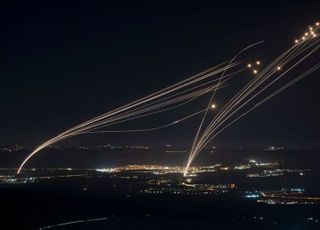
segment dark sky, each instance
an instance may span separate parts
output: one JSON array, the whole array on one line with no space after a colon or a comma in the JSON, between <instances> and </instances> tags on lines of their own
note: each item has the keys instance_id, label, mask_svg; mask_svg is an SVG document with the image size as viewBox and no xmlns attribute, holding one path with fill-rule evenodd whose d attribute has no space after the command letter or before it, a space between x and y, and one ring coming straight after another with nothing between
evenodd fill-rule
<instances>
[{"instance_id":1,"label":"dark sky","mask_svg":"<svg viewBox=\"0 0 320 230\"><path fill-rule=\"evenodd\" d=\"M305 0L297 1L289 1L167 1L149 1L136 3L136 1L120 1L116 4L105 1L76 1L72 3L53 1L30 1L12 2L0 7L1 28L0 45L1 55L0 100L1 105L0 122L0 143L18 143L33 146L76 124L181 80L204 69L226 60L250 43L265 39L265 48L271 53L288 48L294 39L310 24L320 18L320 3ZM269 144L276 144L294 147L319 147L320 139L319 78L320 73L316 73L280 95L229 129L216 140L215 144L227 146L265 146ZM191 123L151 134L127 135L98 135L76 138L69 141L73 144L134 143L140 144L169 142L189 145L199 120L195 119Z\"/></svg>"}]
</instances>

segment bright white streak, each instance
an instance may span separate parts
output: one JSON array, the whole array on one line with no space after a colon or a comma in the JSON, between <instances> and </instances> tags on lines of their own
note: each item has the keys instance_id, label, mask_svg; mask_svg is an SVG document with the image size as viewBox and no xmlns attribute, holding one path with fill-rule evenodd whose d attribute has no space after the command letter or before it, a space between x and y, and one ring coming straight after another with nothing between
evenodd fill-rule
<instances>
[{"instance_id":1,"label":"bright white streak","mask_svg":"<svg viewBox=\"0 0 320 230\"><path fill-rule=\"evenodd\" d=\"M219 67L223 65L221 64L209 69L198 74L192 76L180 82L159 91L148 96L142 98L112 111L82 123L59 134L55 137L45 142L40 145L29 154L24 160L18 169L17 174L19 174L24 165L29 161L29 159L43 149L53 144L71 137L81 134L86 131L101 127L101 125L107 124L111 122L112 117L120 113L139 106L151 101L162 97L193 84L194 84L202 80L215 75L223 71L225 71L225 67ZM119 120L121 118L115 118L115 120ZM238 64L234 64L231 68L237 65Z\"/></svg>"},{"instance_id":2,"label":"bright white streak","mask_svg":"<svg viewBox=\"0 0 320 230\"><path fill-rule=\"evenodd\" d=\"M241 108L261 92L260 90L257 94L244 103L239 108L226 118L220 117L224 119L223 120L219 122L219 114L212 121L213 123L209 125L207 129L202 136L197 144L195 148L190 154L187 164L185 168L184 175L186 175L190 166L190 165L194 159L204 147L204 146L208 144L210 140L214 139L210 138L217 128L221 126L224 122L238 110ZM301 62L319 48L320 47L317 47L301 59L296 63L288 70L275 80L268 85L267 87L268 87L274 82L286 73L289 72L290 69L294 67ZM239 98L239 101L237 98L229 101L230 102L232 102L229 106L234 102L236 102L236 104L243 100ZM294 52L293 53L295 54L288 59L291 60L299 55L299 53ZM265 79L268 79L274 72L274 71L269 74L267 74ZM271 69L272 71L274 65L269 65L269 69ZM258 87L256 86L255 86L248 92L253 92L251 91ZM221 110L220 114L222 114L227 110ZM234 107L234 104L233 106L229 108L229 112ZM250 89L250 87L246 86L245 89ZM304 50L306 49L303 49L300 53L305 51ZM252 81L255 83L256 79ZM264 92L265 88L261 90ZM212 126L213 125L215 124L216 122L216 126ZM247 84L250 86L251 83ZM286 60L286 57L283 59ZM241 96L240 90L240 95L238 96ZM314 44L317 43L316 41ZM263 77L263 74L259 74L262 75ZM291 51L291 49L288 50ZM211 129L210 126L212 127Z\"/></svg>"}]
</instances>

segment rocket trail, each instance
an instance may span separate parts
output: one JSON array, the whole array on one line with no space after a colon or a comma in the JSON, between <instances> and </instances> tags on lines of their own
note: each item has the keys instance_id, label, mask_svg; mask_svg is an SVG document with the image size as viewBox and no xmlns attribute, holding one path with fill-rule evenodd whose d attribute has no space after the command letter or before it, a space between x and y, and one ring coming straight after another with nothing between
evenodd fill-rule
<instances>
[{"instance_id":1,"label":"rocket trail","mask_svg":"<svg viewBox=\"0 0 320 230\"><path fill-rule=\"evenodd\" d=\"M90 132L90 131L83 133L85 134L102 133L119 133L126 132L124 133L131 132L142 132L153 131L169 127L177 124L183 121L193 117L202 113L208 110L209 109L205 109L200 111L199 111L195 113L191 114L187 116L174 121L163 125L151 128L140 129L124 130L112 130L98 131L94 131Z\"/></svg>"},{"instance_id":2,"label":"rocket trail","mask_svg":"<svg viewBox=\"0 0 320 230\"><path fill-rule=\"evenodd\" d=\"M226 64L223 63L194 75L182 81L158 91L150 95L137 100L119 108L106 113L78 125L61 133L38 146L26 157L20 166L17 173L19 174L24 165L28 162L30 158L37 154L41 150L51 145L69 138L94 131L112 125L122 123L127 121L149 116L166 111L171 110L184 105L200 96L208 93L215 89L218 85L215 83L219 80L217 77L219 73L223 72L226 68ZM233 72L222 80L221 88L224 88L226 83L244 70L237 62L233 65L228 67Z\"/></svg>"},{"instance_id":3,"label":"rocket trail","mask_svg":"<svg viewBox=\"0 0 320 230\"><path fill-rule=\"evenodd\" d=\"M295 42L295 45L278 57L264 69L250 82L231 99L219 112L211 121L210 123L202 133L200 137L196 139L193 147L190 153L187 164L184 171L184 175L186 175L191 164L196 157L207 144L211 141L220 133L236 121L267 101L282 91L319 68L318 64L300 76L291 81L284 86L267 96L258 103L254 104L255 100L259 99L260 94L263 93L277 82L281 80L285 79L287 73L288 73L320 48L319 41L317 33L319 29L317 31L310 34L309 38L305 38L301 41ZM286 71L278 73L284 69L281 67L286 67ZM228 120L232 120L229 124L225 124ZM247 66L251 68L251 64ZM238 112L243 111L239 115Z\"/></svg>"},{"instance_id":4,"label":"rocket trail","mask_svg":"<svg viewBox=\"0 0 320 230\"><path fill-rule=\"evenodd\" d=\"M236 54L231 60L210 68L156 92L84 122L69 129L46 141L35 148L22 162L17 172L19 174L28 161L46 147L75 136L89 134L145 132L154 131L173 126L178 124L198 115L203 114L200 124L194 138L183 174L187 175L189 168L193 161L206 146L218 135L233 124L280 93L320 68L320 62L299 74L288 75L302 63L307 61L310 56L315 54L320 48L319 35L320 23L316 23L314 27L310 26L308 31L299 39L294 40L294 45L281 54L270 63L264 67L261 61L259 60L247 64L247 68L243 68L243 61L239 57L248 49L261 43L263 41L252 44L246 47ZM109 130L105 128L115 125L157 115L169 111L174 111L179 108L188 106L200 97L209 95L210 99L206 108L199 109L163 125L148 128ZM215 95L219 89L225 89L236 80L241 80L245 82L244 86L237 91L221 108L217 109L217 105L213 103ZM250 81L244 77L248 67L254 76ZM217 110L217 112L213 117L208 115L209 110Z\"/></svg>"},{"instance_id":5,"label":"rocket trail","mask_svg":"<svg viewBox=\"0 0 320 230\"><path fill-rule=\"evenodd\" d=\"M224 71L222 73L219 79L218 86L221 82L222 77L223 78L225 74L228 69L228 66L232 65L232 64L236 59L239 56L245 51L259 44L264 42L265 41L260 41L253 44L251 44L243 49L232 58L228 64L228 65ZM200 124L195 137L192 145L191 152L193 152L195 147L196 142L197 143L199 135L201 131L203 125L207 116L207 111L206 111L203 116ZM208 106L209 107L212 103L214 97L217 91L217 87L213 92L213 93L209 101Z\"/></svg>"}]
</instances>

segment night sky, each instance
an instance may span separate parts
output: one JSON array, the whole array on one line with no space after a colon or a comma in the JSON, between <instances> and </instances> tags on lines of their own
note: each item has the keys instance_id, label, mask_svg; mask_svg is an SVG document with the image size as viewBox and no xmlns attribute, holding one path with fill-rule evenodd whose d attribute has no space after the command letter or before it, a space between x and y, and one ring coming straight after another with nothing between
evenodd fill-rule
<instances>
[{"instance_id":1,"label":"night sky","mask_svg":"<svg viewBox=\"0 0 320 230\"><path fill-rule=\"evenodd\" d=\"M1 28L0 45L0 74L0 143L15 143L34 146L74 125L179 81L193 74L231 58L241 49L252 42L263 40L267 42L255 54L267 59L269 54L274 54L291 46L295 38L309 25L320 19L320 1L290 1L206 1L183 1L179 2L151 1L137 3L133 1L121 1L117 5L104 0L97 4L92 1L76 1L72 3L53 1L12 2L0 7ZM320 73L319 71L278 96L231 127L215 140L214 144L226 146L264 146L272 144L303 148L320 147L319 97ZM153 133L139 134L95 135L83 137L76 137L66 143L86 145L112 143L158 144L173 143L190 146L194 134L200 119L199 117L178 126ZM146 126L142 120L137 125Z\"/></svg>"}]
</instances>

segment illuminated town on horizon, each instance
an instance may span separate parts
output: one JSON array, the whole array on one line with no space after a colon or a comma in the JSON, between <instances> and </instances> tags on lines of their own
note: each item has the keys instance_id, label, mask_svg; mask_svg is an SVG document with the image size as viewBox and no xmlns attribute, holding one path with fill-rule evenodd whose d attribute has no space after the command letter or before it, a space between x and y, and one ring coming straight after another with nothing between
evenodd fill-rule
<instances>
[{"instance_id":1,"label":"illuminated town on horizon","mask_svg":"<svg viewBox=\"0 0 320 230\"><path fill-rule=\"evenodd\" d=\"M320 77L320 1L307 0L257 1L244 0L238 1L179 0L163 1L35 1L30 2L18 1L6 1L0 9L2 32L0 47L0 109L0 230L83 230L92 229L169 230L220 229L229 230L320 230L320 121L319 93Z\"/></svg>"}]
</instances>

